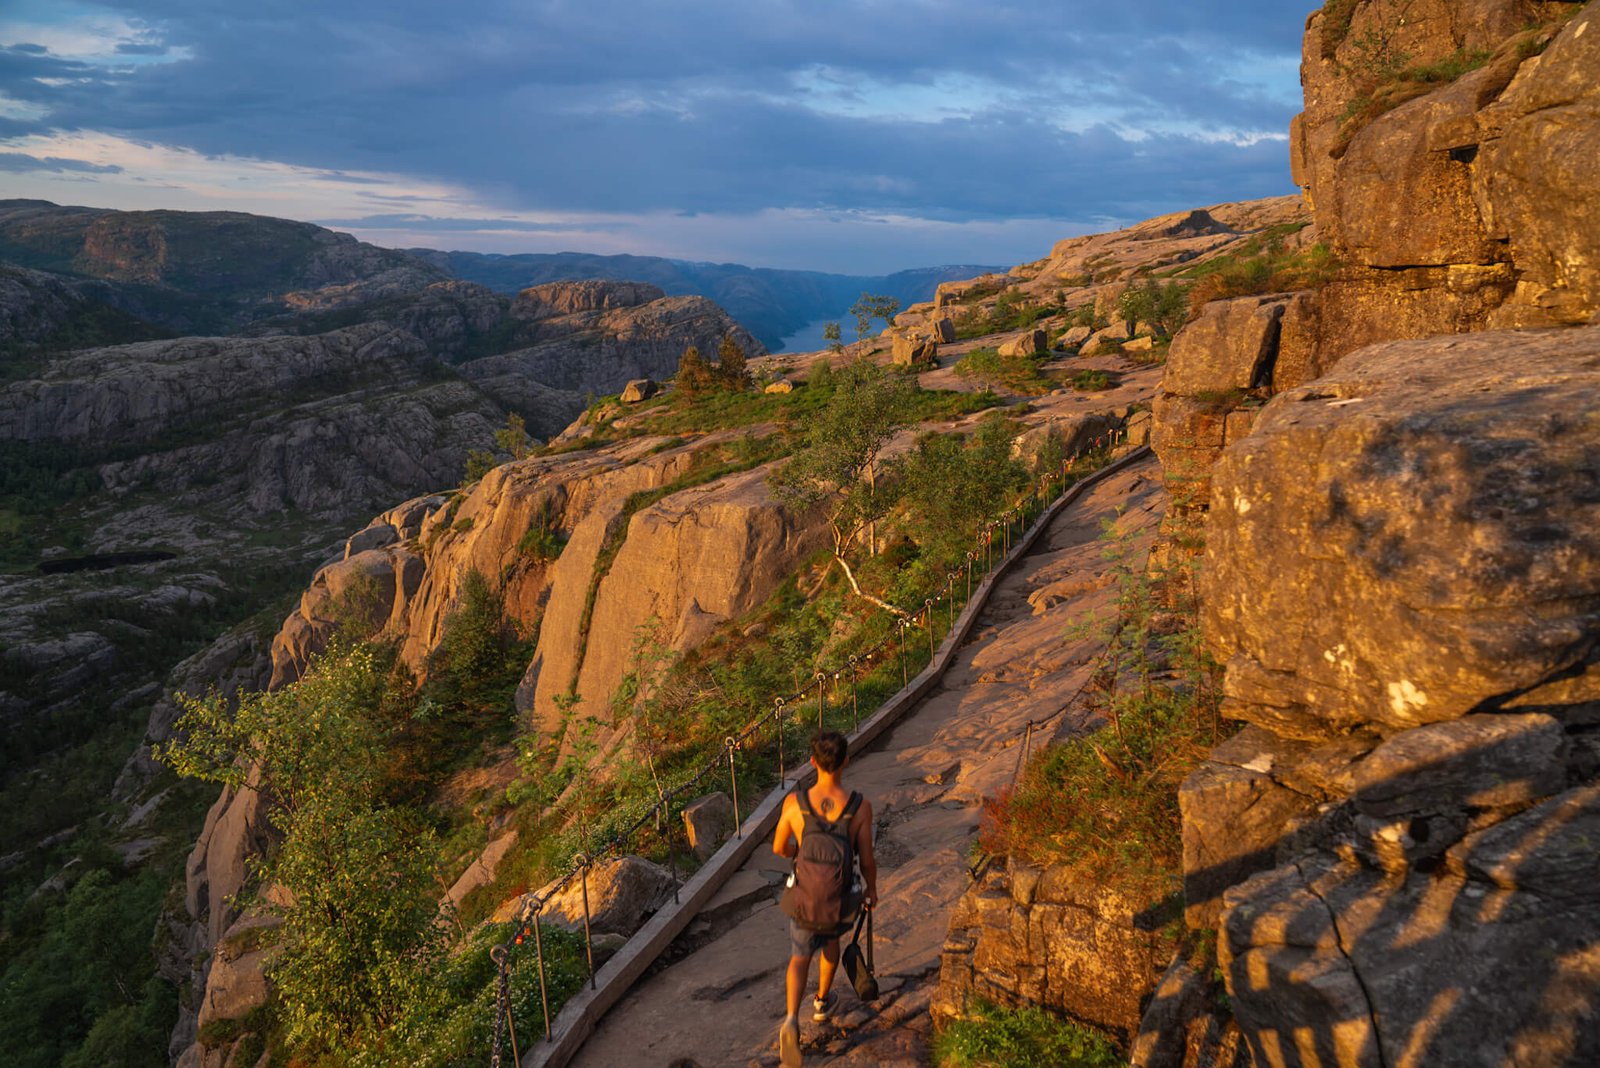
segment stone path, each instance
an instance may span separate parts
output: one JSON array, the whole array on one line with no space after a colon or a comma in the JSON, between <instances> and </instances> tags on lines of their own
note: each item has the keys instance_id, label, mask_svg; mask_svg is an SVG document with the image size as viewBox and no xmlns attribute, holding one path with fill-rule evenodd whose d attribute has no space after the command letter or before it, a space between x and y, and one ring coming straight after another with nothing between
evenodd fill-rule
<instances>
[{"instance_id":1,"label":"stone path","mask_svg":"<svg viewBox=\"0 0 1600 1068\"><path fill-rule=\"evenodd\" d=\"M802 1044L808 1065L917 1067L927 1063L928 1014L950 911L968 884L967 855L981 818L982 799L1003 789L1015 772L1024 725L1062 709L1082 687L1098 645L1092 638L1067 639L1070 624L1109 607L1102 523L1112 519L1147 543L1166 504L1154 458L1107 479L1058 516L1038 547L996 588L975 631L936 691L851 765L845 780L875 804L881 903L876 916L876 965L884 995L874 1008L860 1005L842 974L836 982L842 1008L832 1023L814 1024L802 1014ZM776 1065L775 1034L782 1015L788 924L774 900L787 864L763 845L659 963L602 1021L572 1064L592 1068L726 1068ZM1082 724L1076 708L1058 720L1063 733Z\"/></svg>"}]
</instances>

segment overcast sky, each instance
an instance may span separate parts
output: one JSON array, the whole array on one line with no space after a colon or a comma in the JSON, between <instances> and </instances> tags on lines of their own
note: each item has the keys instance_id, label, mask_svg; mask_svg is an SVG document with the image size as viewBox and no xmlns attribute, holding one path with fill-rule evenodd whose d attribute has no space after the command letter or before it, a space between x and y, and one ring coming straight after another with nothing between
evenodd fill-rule
<instances>
[{"instance_id":1,"label":"overcast sky","mask_svg":"<svg viewBox=\"0 0 1600 1068\"><path fill-rule=\"evenodd\" d=\"M1310 0L691 0L5 0L0 6L0 195L123 208L233 209L317 221L385 245L504 251L626 252L864 274L946 262L1009 264L1041 257L1055 240L1182 208L1290 192L1285 131L1299 105L1298 40Z\"/></svg>"}]
</instances>

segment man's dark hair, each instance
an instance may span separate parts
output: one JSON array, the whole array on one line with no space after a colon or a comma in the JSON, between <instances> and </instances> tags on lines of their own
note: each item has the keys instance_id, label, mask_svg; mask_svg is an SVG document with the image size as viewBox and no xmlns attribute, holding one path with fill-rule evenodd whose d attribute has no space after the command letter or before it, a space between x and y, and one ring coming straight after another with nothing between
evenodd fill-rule
<instances>
[{"instance_id":1,"label":"man's dark hair","mask_svg":"<svg viewBox=\"0 0 1600 1068\"><path fill-rule=\"evenodd\" d=\"M848 753L848 742L844 735L836 731L824 731L814 735L811 744L811 756L819 770L832 774L837 772L845 763Z\"/></svg>"}]
</instances>

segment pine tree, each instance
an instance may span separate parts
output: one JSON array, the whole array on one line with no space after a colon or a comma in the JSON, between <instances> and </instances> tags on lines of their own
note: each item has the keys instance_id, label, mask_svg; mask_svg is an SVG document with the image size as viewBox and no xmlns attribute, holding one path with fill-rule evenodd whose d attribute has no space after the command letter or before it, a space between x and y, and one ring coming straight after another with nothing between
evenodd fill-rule
<instances>
[{"instance_id":1,"label":"pine tree","mask_svg":"<svg viewBox=\"0 0 1600 1068\"><path fill-rule=\"evenodd\" d=\"M716 381L720 388L731 391L741 392L749 388L751 377L747 367L746 353L730 333L722 339L718 351L718 364L715 375Z\"/></svg>"},{"instance_id":2,"label":"pine tree","mask_svg":"<svg viewBox=\"0 0 1600 1068\"><path fill-rule=\"evenodd\" d=\"M696 346L691 345L685 351L680 359L675 380L675 388L680 395L691 398L707 391L712 383L712 369L702 356Z\"/></svg>"}]
</instances>

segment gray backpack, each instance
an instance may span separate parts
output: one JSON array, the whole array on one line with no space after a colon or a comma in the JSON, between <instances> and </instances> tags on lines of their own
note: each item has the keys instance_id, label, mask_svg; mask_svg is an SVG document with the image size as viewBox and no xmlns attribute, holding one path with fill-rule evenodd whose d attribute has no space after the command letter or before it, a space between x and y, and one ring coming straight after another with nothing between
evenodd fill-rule
<instances>
[{"instance_id":1,"label":"gray backpack","mask_svg":"<svg viewBox=\"0 0 1600 1068\"><path fill-rule=\"evenodd\" d=\"M793 874L780 902L781 909L801 928L819 932L833 932L850 925L861 905L861 898L853 886L854 855L850 837L850 823L862 800L859 792L852 792L839 816L830 822L813 811L806 788L799 788L795 792L804 823Z\"/></svg>"}]
</instances>

